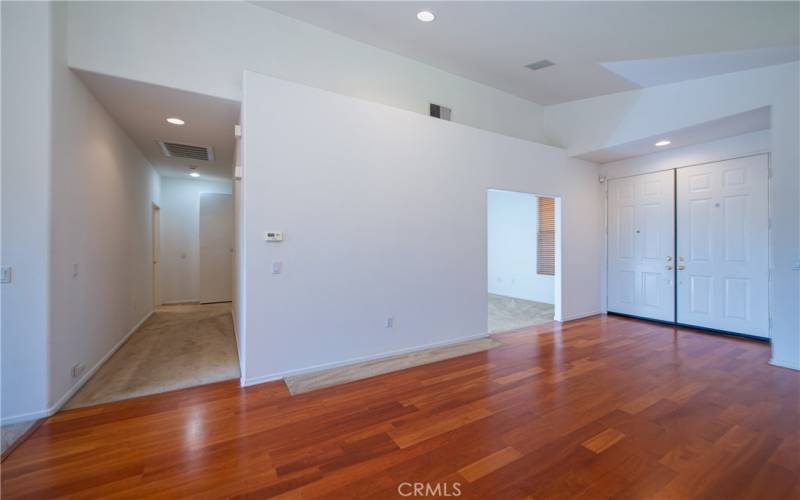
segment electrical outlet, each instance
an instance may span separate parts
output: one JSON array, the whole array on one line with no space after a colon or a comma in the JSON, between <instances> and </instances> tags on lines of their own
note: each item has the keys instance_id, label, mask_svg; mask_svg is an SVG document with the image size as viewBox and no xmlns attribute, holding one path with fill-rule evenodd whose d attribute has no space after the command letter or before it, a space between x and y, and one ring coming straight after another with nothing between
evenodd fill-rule
<instances>
[{"instance_id":1,"label":"electrical outlet","mask_svg":"<svg viewBox=\"0 0 800 500\"><path fill-rule=\"evenodd\" d=\"M77 378L83 374L85 370L85 365L82 363L78 363L72 367L71 372L73 378Z\"/></svg>"},{"instance_id":2,"label":"electrical outlet","mask_svg":"<svg viewBox=\"0 0 800 500\"><path fill-rule=\"evenodd\" d=\"M393 328L394 324L394 318L392 317L387 317L386 322L386 328Z\"/></svg>"}]
</instances>

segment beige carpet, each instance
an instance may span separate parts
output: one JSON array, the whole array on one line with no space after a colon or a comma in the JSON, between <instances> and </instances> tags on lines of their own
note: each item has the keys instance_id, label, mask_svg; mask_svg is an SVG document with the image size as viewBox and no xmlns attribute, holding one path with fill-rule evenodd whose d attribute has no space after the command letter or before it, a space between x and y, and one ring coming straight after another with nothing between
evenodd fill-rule
<instances>
[{"instance_id":1,"label":"beige carpet","mask_svg":"<svg viewBox=\"0 0 800 500\"><path fill-rule=\"evenodd\" d=\"M489 294L488 312L489 316L489 333L494 333L513 330L545 323L553 321L554 315L554 305L498 295Z\"/></svg>"},{"instance_id":2,"label":"beige carpet","mask_svg":"<svg viewBox=\"0 0 800 500\"><path fill-rule=\"evenodd\" d=\"M163 392L240 377L230 303L204 305L181 305L160 307L98 371L88 382L67 404L64 408L76 408Z\"/></svg>"},{"instance_id":3,"label":"beige carpet","mask_svg":"<svg viewBox=\"0 0 800 500\"><path fill-rule=\"evenodd\" d=\"M36 419L31 421L5 425L0 428L1 440L1 446L0 453L4 453L8 449L36 423Z\"/></svg>"},{"instance_id":4,"label":"beige carpet","mask_svg":"<svg viewBox=\"0 0 800 500\"><path fill-rule=\"evenodd\" d=\"M466 342L370 361L330 369L296 376L286 377L284 380L290 393L294 395L355 381L434 362L483 351L502 345L499 341L489 338L484 338Z\"/></svg>"}]
</instances>

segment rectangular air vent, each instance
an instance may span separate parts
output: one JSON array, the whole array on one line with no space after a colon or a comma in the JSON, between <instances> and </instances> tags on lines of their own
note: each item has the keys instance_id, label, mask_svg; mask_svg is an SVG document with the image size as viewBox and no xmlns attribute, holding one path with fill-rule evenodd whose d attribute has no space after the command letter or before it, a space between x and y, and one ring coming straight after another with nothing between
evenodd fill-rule
<instances>
[{"instance_id":1,"label":"rectangular air vent","mask_svg":"<svg viewBox=\"0 0 800 500\"><path fill-rule=\"evenodd\" d=\"M550 66L553 66L555 63L546 59L545 59L526 65L525 67L532 70L536 71Z\"/></svg>"},{"instance_id":2,"label":"rectangular air vent","mask_svg":"<svg viewBox=\"0 0 800 500\"><path fill-rule=\"evenodd\" d=\"M451 119L451 114L452 110L444 106L439 105L431 103L430 106L430 116L432 117L450 121Z\"/></svg>"},{"instance_id":3,"label":"rectangular air vent","mask_svg":"<svg viewBox=\"0 0 800 500\"><path fill-rule=\"evenodd\" d=\"M177 143L164 141L158 141L159 144L165 156L173 158L181 158L206 161L213 161L214 157L213 148L209 146Z\"/></svg>"}]
</instances>

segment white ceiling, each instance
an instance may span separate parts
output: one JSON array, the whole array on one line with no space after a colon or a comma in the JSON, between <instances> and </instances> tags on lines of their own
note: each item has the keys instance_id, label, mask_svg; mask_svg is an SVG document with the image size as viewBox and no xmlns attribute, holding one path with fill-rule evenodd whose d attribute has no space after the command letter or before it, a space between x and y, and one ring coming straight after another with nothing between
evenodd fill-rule
<instances>
[{"instance_id":1,"label":"white ceiling","mask_svg":"<svg viewBox=\"0 0 800 500\"><path fill-rule=\"evenodd\" d=\"M313 2L253 2L261 6L377 47L383 48L541 104L552 104L628 90L642 86L747 69L797 58L797 52L781 52L786 47L800 45L799 2L380 2L350 2L317 1ZM609 69L609 63L636 61L636 70L620 71L633 77L631 81ZM542 59L549 59L557 65L534 72L523 66ZM435 22L423 23L416 19L416 11L429 9L437 15ZM642 78L642 74L660 65L671 66L653 79ZM730 57L720 64L714 53L736 53L742 51L743 58ZM711 58L675 62L666 59L704 54ZM662 59L656 66L642 67L641 61ZM765 53L747 51L769 48Z\"/></svg>"},{"instance_id":2,"label":"white ceiling","mask_svg":"<svg viewBox=\"0 0 800 500\"><path fill-rule=\"evenodd\" d=\"M647 87L733 72L796 61L800 58L800 46L773 47L704 54L696 54L663 58L622 61L602 64L603 66L639 86Z\"/></svg>"},{"instance_id":3,"label":"white ceiling","mask_svg":"<svg viewBox=\"0 0 800 500\"><path fill-rule=\"evenodd\" d=\"M234 127L239 121L240 102L124 79L84 71L74 70L79 77L103 106L128 135L162 176L189 178L190 166L197 166L196 171L202 175L198 179L214 180L232 179L235 142ZM201 161L166 157L158 144L158 140L213 147L215 161ZM165 120L169 117L178 117L187 122L182 126L170 125Z\"/></svg>"},{"instance_id":4,"label":"white ceiling","mask_svg":"<svg viewBox=\"0 0 800 500\"><path fill-rule=\"evenodd\" d=\"M599 163L605 163L648 154L712 141L770 128L770 112L768 107L764 107L677 130L651 137L579 155L579 158ZM656 147L655 143L662 140L668 140L672 142L668 146Z\"/></svg>"}]
</instances>

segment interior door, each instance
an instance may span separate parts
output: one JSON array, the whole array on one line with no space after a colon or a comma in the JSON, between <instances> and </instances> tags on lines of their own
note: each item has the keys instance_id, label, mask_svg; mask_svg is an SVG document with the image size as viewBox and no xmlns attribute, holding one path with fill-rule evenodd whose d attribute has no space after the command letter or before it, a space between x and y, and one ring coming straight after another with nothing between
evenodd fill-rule
<instances>
[{"instance_id":1,"label":"interior door","mask_svg":"<svg viewBox=\"0 0 800 500\"><path fill-rule=\"evenodd\" d=\"M762 337L768 337L768 155L760 155L677 169L677 256L678 305L677 318L678 323Z\"/></svg>"},{"instance_id":2,"label":"interior door","mask_svg":"<svg viewBox=\"0 0 800 500\"><path fill-rule=\"evenodd\" d=\"M234 227L234 217L233 196L229 194L207 193L200 193L199 223L199 239L200 243L199 254L199 298L201 303L227 302L232 300L232 267Z\"/></svg>"},{"instance_id":3,"label":"interior door","mask_svg":"<svg viewBox=\"0 0 800 500\"><path fill-rule=\"evenodd\" d=\"M608 311L670 322L675 320L675 293L673 252L674 248L674 170L610 180L608 187Z\"/></svg>"},{"instance_id":4,"label":"interior door","mask_svg":"<svg viewBox=\"0 0 800 500\"><path fill-rule=\"evenodd\" d=\"M154 306L160 306L161 304L160 260L160 207L153 205L152 210L152 245L153 267L153 296Z\"/></svg>"}]
</instances>

